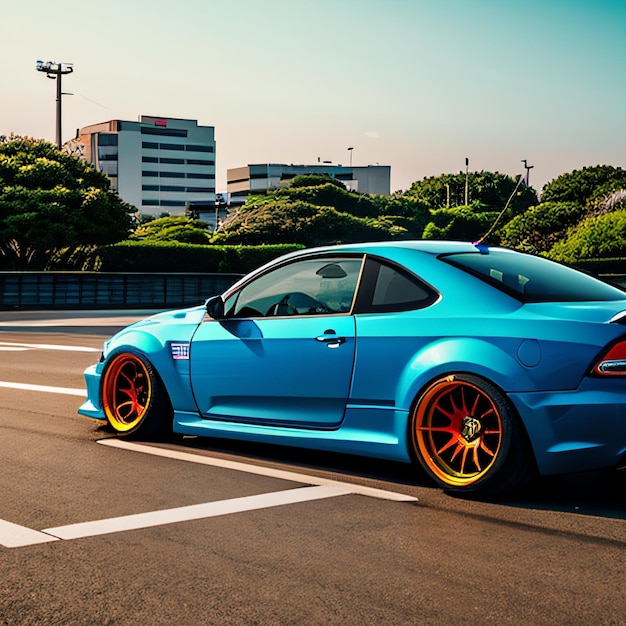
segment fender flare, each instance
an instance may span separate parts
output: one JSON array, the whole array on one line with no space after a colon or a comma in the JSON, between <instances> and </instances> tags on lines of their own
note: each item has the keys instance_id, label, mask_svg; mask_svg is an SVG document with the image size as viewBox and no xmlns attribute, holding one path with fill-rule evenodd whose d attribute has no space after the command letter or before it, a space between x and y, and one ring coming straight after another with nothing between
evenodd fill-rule
<instances>
[{"instance_id":1,"label":"fender flare","mask_svg":"<svg viewBox=\"0 0 626 626\"><path fill-rule=\"evenodd\" d=\"M517 359L516 356L493 344L476 338L459 337L437 340L422 348L407 365L398 383L396 397L396 406L400 409L410 411L426 386L437 378L456 373L468 373L482 377L499 387L505 394L525 388L533 388L533 383L526 370Z\"/></svg>"}]
</instances>

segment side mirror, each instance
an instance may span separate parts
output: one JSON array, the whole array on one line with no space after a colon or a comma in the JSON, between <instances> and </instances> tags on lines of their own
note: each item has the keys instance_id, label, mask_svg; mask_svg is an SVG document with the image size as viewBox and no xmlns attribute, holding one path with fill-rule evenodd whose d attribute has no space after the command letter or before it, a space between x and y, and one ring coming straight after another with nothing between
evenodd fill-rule
<instances>
[{"instance_id":1,"label":"side mirror","mask_svg":"<svg viewBox=\"0 0 626 626\"><path fill-rule=\"evenodd\" d=\"M224 318L224 303L221 296L217 295L210 298L206 301L205 307L208 315L212 318L216 320L220 320Z\"/></svg>"}]
</instances>

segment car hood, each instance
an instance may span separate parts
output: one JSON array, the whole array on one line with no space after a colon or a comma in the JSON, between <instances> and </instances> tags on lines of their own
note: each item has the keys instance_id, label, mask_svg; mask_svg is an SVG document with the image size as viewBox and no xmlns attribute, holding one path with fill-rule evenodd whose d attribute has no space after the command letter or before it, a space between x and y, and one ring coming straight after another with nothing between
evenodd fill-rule
<instances>
[{"instance_id":1,"label":"car hood","mask_svg":"<svg viewBox=\"0 0 626 626\"><path fill-rule=\"evenodd\" d=\"M188 324L197 325L201 323L206 313L205 305L201 305L195 307L162 312L146 318L128 326L126 330L131 329L135 330L149 326L160 324Z\"/></svg>"}]
</instances>

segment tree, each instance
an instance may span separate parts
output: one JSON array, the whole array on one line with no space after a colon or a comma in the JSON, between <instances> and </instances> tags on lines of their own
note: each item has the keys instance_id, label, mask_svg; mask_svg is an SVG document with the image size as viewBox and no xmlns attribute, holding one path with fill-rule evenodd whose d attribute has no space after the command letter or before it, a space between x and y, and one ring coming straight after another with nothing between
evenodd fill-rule
<instances>
[{"instance_id":1,"label":"tree","mask_svg":"<svg viewBox=\"0 0 626 626\"><path fill-rule=\"evenodd\" d=\"M225 221L221 229L213 238L212 243L252 245L287 243L302 244L308 246L332 244L342 242L354 242L375 239L390 239L390 233L373 219L369 220L338 211L333 207L315 205L301 201L291 202L280 198L254 206L248 206L235 210Z\"/></svg>"},{"instance_id":2,"label":"tree","mask_svg":"<svg viewBox=\"0 0 626 626\"><path fill-rule=\"evenodd\" d=\"M567 236L562 240L557 242L547 255L554 260L570 263L574 263L582 259L590 259L620 257L626 256L626 210L617 210L611 213L607 213L594 217L589 217L568 231Z\"/></svg>"},{"instance_id":3,"label":"tree","mask_svg":"<svg viewBox=\"0 0 626 626\"><path fill-rule=\"evenodd\" d=\"M568 229L578 224L587 212L583 206L575 202L545 202L530 208L524 213L515 217L500 229L500 236L502 245L514 248L529 253L540 254L549 251L555 243L564 237Z\"/></svg>"},{"instance_id":4,"label":"tree","mask_svg":"<svg viewBox=\"0 0 626 626\"><path fill-rule=\"evenodd\" d=\"M60 151L52 144L39 140L11 136L0 141L0 265L10 269L44 269L49 259L63 248L112 243L125 239L130 231L134 207L124 202L111 190L108 178L83 161Z\"/></svg>"},{"instance_id":5,"label":"tree","mask_svg":"<svg viewBox=\"0 0 626 626\"><path fill-rule=\"evenodd\" d=\"M483 238L488 232L498 217L497 212L475 212L472 207L461 206L453 208L431 211L431 222L426 225L423 234L423 239L439 239L467 241L476 241Z\"/></svg>"},{"instance_id":6,"label":"tree","mask_svg":"<svg viewBox=\"0 0 626 626\"><path fill-rule=\"evenodd\" d=\"M538 200L536 193L532 188L507 175L484 171L479 172L471 172L467 175L468 189L468 203L475 212L488 211L495 211L500 212L508 203L510 216L521 213L530 206L537 204ZM466 174L461 171L458 175L446 174L436 177L430 177L413 183L405 195L421 202L430 210L435 210L466 205L465 194Z\"/></svg>"},{"instance_id":7,"label":"tree","mask_svg":"<svg viewBox=\"0 0 626 626\"><path fill-rule=\"evenodd\" d=\"M626 189L626 170L616 167L604 165L586 167L559 176L544 187L542 193L542 202L576 202L583 206L594 206L608 195L622 189Z\"/></svg>"},{"instance_id":8,"label":"tree","mask_svg":"<svg viewBox=\"0 0 626 626\"><path fill-rule=\"evenodd\" d=\"M279 243L294 243L306 245L320 245L339 242L353 242L375 239L382 240L420 236L429 214L423 205L401 195L387 196L375 196L346 190L342 184L323 176L296 176L289 185L263 195L249 195L244 205L234 210L225 221L213 239L214 243L262 244Z\"/></svg>"},{"instance_id":9,"label":"tree","mask_svg":"<svg viewBox=\"0 0 626 626\"><path fill-rule=\"evenodd\" d=\"M135 240L144 240L152 242L157 241L173 241L191 244L209 244L211 241L211 235L208 230L208 225L203 221L184 216L176 216L174 217L163 217L145 222L138 227L131 235L128 239Z\"/></svg>"}]
</instances>

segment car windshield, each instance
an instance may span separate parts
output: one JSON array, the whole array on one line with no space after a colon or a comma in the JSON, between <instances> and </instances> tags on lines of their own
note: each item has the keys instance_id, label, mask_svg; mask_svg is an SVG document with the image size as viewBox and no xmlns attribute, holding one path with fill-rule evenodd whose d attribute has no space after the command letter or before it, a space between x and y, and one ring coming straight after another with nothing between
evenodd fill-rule
<instances>
[{"instance_id":1,"label":"car windshield","mask_svg":"<svg viewBox=\"0 0 626 626\"><path fill-rule=\"evenodd\" d=\"M549 302L586 302L620 300L626 298L626 293L591 276L541 257L505 250L485 250L466 253L456 253L440 256L441 260L470 273L488 283L526 303Z\"/></svg>"}]
</instances>

